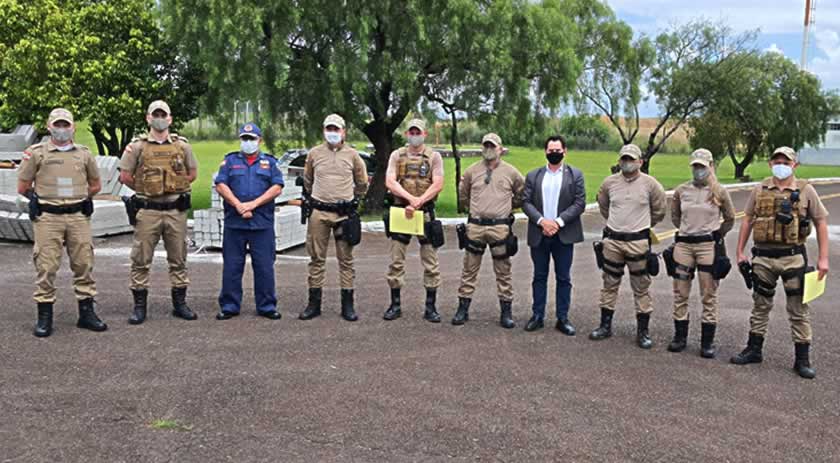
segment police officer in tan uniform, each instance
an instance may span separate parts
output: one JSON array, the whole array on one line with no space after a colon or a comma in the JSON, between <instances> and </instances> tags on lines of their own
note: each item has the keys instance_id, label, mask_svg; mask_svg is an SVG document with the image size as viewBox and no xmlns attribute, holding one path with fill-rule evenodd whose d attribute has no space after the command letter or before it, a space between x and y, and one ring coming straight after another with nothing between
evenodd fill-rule
<instances>
[{"instance_id":1,"label":"police officer in tan uniform","mask_svg":"<svg viewBox=\"0 0 840 463\"><path fill-rule=\"evenodd\" d=\"M386 174L386 187L394 197L394 205L404 208L406 217L411 218L416 211L423 211L426 228L426 236L419 236L421 262L424 268L424 285L426 289L426 301L423 319L436 323L441 320L436 308L436 295L440 282L440 273L437 252L430 235L442 230L434 229L428 225L435 220L435 201L443 186L443 162L440 154L425 145L426 130L424 120L412 119L405 134L409 144L393 152L390 157ZM391 254L391 262L386 277L391 290L391 303L382 317L386 320L393 320L401 316L401 288L404 283L406 251L412 235L389 233Z\"/></svg>"},{"instance_id":2,"label":"police officer in tan uniform","mask_svg":"<svg viewBox=\"0 0 840 463\"><path fill-rule=\"evenodd\" d=\"M740 265L751 262L743 252L751 233L754 245L752 249L752 280L754 304L750 319L750 329L747 347L730 361L738 365L763 362L762 350L778 279L782 280L795 351L794 369L802 378L815 378L815 371L810 364L809 353L812 336L809 305L803 303L803 278L808 262L805 243L812 230L812 226L816 227L819 252L817 263L818 278L824 279L829 270L828 212L822 203L814 187L805 180L796 179L794 172L798 165L796 152L790 147L780 147L775 150L769 162L774 177L763 180L751 193L746 204L738 240L737 259Z\"/></svg>"},{"instance_id":3,"label":"police officer in tan uniform","mask_svg":"<svg viewBox=\"0 0 840 463\"><path fill-rule=\"evenodd\" d=\"M501 138L495 133L487 133L482 140L482 160L467 168L460 182L459 188L461 205L469 210L468 224L458 227L459 247L465 248L462 277L459 289L459 305L452 321L452 325L461 325L469 320L469 309L485 249L489 247L492 258L501 310L500 321L501 326L508 329L516 327L512 317L512 303L514 295L511 270L511 258L518 251L518 241L512 230L513 218L512 211L522 206L524 194L525 180L522 174L510 164L500 159L503 150Z\"/></svg>"},{"instance_id":4,"label":"police officer in tan uniform","mask_svg":"<svg viewBox=\"0 0 840 463\"><path fill-rule=\"evenodd\" d=\"M60 267L62 249L66 247L74 279L73 283L79 311L77 327L97 331L105 331L107 327L94 312L95 283L92 276L94 261L90 216L93 211L92 197L101 190L101 181L96 162L88 148L73 142L75 129L73 115L67 109L57 108L50 112L47 123L51 136L48 141L30 146L24 151L22 163L18 172L18 193L30 197L30 217L33 221L34 237L33 258L37 273L35 299L39 315L33 335L47 338L52 332L53 308L56 297L55 276Z\"/></svg>"},{"instance_id":5,"label":"police officer in tan uniform","mask_svg":"<svg viewBox=\"0 0 840 463\"><path fill-rule=\"evenodd\" d=\"M620 172L607 177L599 189L597 200L601 214L607 221L602 242L596 242L596 256L603 273L603 287L600 297L601 319L600 326L590 334L590 339L601 340L612 336L612 321L625 264L630 274L630 281L634 296L637 318L637 342L640 348L649 349L653 344L648 331L650 316L653 309L649 289L651 282L650 270L656 267L656 256L650 253L650 230L665 217L666 209L666 197L662 185L652 177L639 171L642 165L641 151L638 146L630 144L622 147L619 153Z\"/></svg>"},{"instance_id":6,"label":"police officer in tan uniform","mask_svg":"<svg viewBox=\"0 0 840 463\"><path fill-rule=\"evenodd\" d=\"M734 208L729 192L720 185L715 177L713 155L707 149L697 149L690 157L693 180L680 185L674 192L671 208L672 222L678 229L674 245L663 253L669 274L673 279L675 335L667 349L672 352L681 352L686 348L689 325L688 301L691 290L691 282L696 273L699 283L703 308L701 323L701 357L712 359L715 355L714 340L718 318L718 301L717 294L719 281L731 267L725 255L724 237L734 226L735 215Z\"/></svg>"},{"instance_id":7,"label":"police officer in tan uniform","mask_svg":"<svg viewBox=\"0 0 840 463\"><path fill-rule=\"evenodd\" d=\"M310 257L308 282L309 296L307 307L298 317L302 320L308 320L321 315L322 290L325 280L325 265L330 235L335 236L336 252L339 268L341 291L341 316L348 321L356 321L358 317L354 309L354 289L353 246L357 245L361 233L356 201L367 192L367 167L357 151L345 143L346 132L344 119L335 113L327 116L323 124L326 142L311 149L308 154L304 170L304 196L311 211L308 221L306 249Z\"/></svg>"},{"instance_id":8,"label":"police officer in tan uniform","mask_svg":"<svg viewBox=\"0 0 840 463\"><path fill-rule=\"evenodd\" d=\"M129 320L129 324L141 324L146 320L150 269L157 244L162 238L167 255L173 308L172 315L185 320L195 320L198 316L186 305L186 292L190 282L187 273L187 216L190 205L190 185L197 177L197 163L191 147L185 138L169 132L172 119L170 108L166 102L158 100L149 104L146 120L150 127L149 133L134 140L125 148L120 164L120 181L136 191L136 195L130 201L130 208L136 212L135 234L131 255L131 286L134 302L133 312Z\"/></svg>"}]
</instances>

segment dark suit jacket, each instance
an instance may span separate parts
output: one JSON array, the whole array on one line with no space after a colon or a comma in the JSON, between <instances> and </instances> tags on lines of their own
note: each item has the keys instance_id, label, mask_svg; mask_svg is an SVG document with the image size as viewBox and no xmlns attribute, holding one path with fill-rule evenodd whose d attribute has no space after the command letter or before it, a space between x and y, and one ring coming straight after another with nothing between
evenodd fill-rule
<instances>
[{"instance_id":1,"label":"dark suit jacket","mask_svg":"<svg viewBox=\"0 0 840 463\"><path fill-rule=\"evenodd\" d=\"M580 242L584 239L580 217L585 210L586 202L584 179L582 172L578 169L564 163L564 173L559 197L557 217L563 220L565 225L558 231L557 236L562 243L569 244ZM543 206L542 183L547 167L543 166L528 173L526 179L523 210L529 219L527 243L531 247L539 246L544 236L541 227L536 224L543 216L542 212Z\"/></svg>"}]
</instances>

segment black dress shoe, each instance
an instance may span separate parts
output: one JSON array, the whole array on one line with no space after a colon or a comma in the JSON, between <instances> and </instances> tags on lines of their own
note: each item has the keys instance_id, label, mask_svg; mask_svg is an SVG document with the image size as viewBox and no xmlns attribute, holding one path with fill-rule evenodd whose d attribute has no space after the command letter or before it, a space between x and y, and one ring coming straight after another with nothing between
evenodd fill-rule
<instances>
[{"instance_id":1,"label":"black dress shoe","mask_svg":"<svg viewBox=\"0 0 840 463\"><path fill-rule=\"evenodd\" d=\"M270 311L264 312L258 312L258 316L259 316L272 320L280 320L282 316L281 315L278 311L274 310Z\"/></svg>"},{"instance_id":2,"label":"black dress shoe","mask_svg":"<svg viewBox=\"0 0 840 463\"><path fill-rule=\"evenodd\" d=\"M565 335L570 336L576 336L576 330L574 326L566 319L559 319L556 323L555 328L559 331Z\"/></svg>"},{"instance_id":3,"label":"black dress shoe","mask_svg":"<svg viewBox=\"0 0 840 463\"><path fill-rule=\"evenodd\" d=\"M543 319L541 319L531 318L528 322L525 327L525 331L532 332L543 328L544 327L544 323Z\"/></svg>"},{"instance_id":4,"label":"black dress shoe","mask_svg":"<svg viewBox=\"0 0 840 463\"><path fill-rule=\"evenodd\" d=\"M221 312L217 313L216 318L218 320L226 320L230 319L239 315L240 314L236 313L220 311Z\"/></svg>"}]
</instances>

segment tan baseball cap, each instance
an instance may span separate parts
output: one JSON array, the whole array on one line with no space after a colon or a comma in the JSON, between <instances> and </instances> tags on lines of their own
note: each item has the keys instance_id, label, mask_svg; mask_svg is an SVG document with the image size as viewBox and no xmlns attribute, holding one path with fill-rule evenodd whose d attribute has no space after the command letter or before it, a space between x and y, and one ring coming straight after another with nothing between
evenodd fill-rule
<instances>
[{"instance_id":1,"label":"tan baseball cap","mask_svg":"<svg viewBox=\"0 0 840 463\"><path fill-rule=\"evenodd\" d=\"M783 146L775 149L771 158L776 156L777 154L781 154L785 156L789 159L793 161L797 161L797 155L796 151L791 148L786 146Z\"/></svg>"},{"instance_id":2,"label":"tan baseball cap","mask_svg":"<svg viewBox=\"0 0 840 463\"><path fill-rule=\"evenodd\" d=\"M697 149L691 154L690 159L690 165L701 165L707 167L711 166L713 162L713 155L709 150L705 149Z\"/></svg>"},{"instance_id":3,"label":"tan baseball cap","mask_svg":"<svg viewBox=\"0 0 840 463\"><path fill-rule=\"evenodd\" d=\"M47 124L52 124L57 121L61 120L74 124L74 119L72 113L68 110L63 108L54 108L49 114Z\"/></svg>"},{"instance_id":4,"label":"tan baseball cap","mask_svg":"<svg viewBox=\"0 0 840 463\"><path fill-rule=\"evenodd\" d=\"M626 156L630 157L636 160L640 159L642 155L641 150L637 145L633 144L623 145L619 152L619 158Z\"/></svg>"},{"instance_id":5,"label":"tan baseball cap","mask_svg":"<svg viewBox=\"0 0 840 463\"><path fill-rule=\"evenodd\" d=\"M335 126L341 129L345 129L345 122L343 118L337 114L329 114L325 119L323 123L323 127Z\"/></svg>"},{"instance_id":6,"label":"tan baseball cap","mask_svg":"<svg viewBox=\"0 0 840 463\"><path fill-rule=\"evenodd\" d=\"M161 100L154 100L148 107L147 114L152 114L156 110L161 110L165 111L167 115L171 115L171 111L169 105L165 101Z\"/></svg>"},{"instance_id":7,"label":"tan baseball cap","mask_svg":"<svg viewBox=\"0 0 840 463\"><path fill-rule=\"evenodd\" d=\"M498 147L502 147L502 141L499 135L498 135L494 133L487 133L482 139L482 145L487 142L489 142L493 144Z\"/></svg>"},{"instance_id":8,"label":"tan baseball cap","mask_svg":"<svg viewBox=\"0 0 840 463\"><path fill-rule=\"evenodd\" d=\"M421 120L423 119L414 118L409 121L407 128L408 131L412 128L416 128L422 131L426 131L426 126L425 121Z\"/></svg>"}]
</instances>

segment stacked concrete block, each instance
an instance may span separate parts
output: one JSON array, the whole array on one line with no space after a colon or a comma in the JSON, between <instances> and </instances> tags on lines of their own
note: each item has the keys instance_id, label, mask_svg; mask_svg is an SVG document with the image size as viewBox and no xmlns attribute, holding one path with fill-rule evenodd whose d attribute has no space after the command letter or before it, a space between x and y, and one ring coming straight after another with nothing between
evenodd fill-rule
<instances>
[{"instance_id":1,"label":"stacked concrete block","mask_svg":"<svg viewBox=\"0 0 840 463\"><path fill-rule=\"evenodd\" d=\"M302 198L302 188L295 185L297 177L302 175L303 168L283 168L286 185L282 194L275 200L275 231L276 237L275 250L280 251L305 243L306 227L300 223L300 217L301 211L299 206L285 205L288 201ZM213 188L211 194L211 209L194 211L193 235L196 246L217 249L222 248L224 227L224 214L222 200Z\"/></svg>"},{"instance_id":2,"label":"stacked concrete block","mask_svg":"<svg viewBox=\"0 0 840 463\"><path fill-rule=\"evenodd\" d=\"M18 195L0 195L0 239L20 241L32 241L34 237L28 213L28 199ZM122 201L94 200L94 213L91 219L92 234L96 237L102 237L131 232L134 228L130 226Z\"/></svg>"},{"instance_id":3,"label":"stacked concrete block","mask_svg":"<svg viewBox=\"0 0 840 463\"><path fill-rule=\"evenodd\" d=\"M23 150L27 147L35 143L37 136L34 126L30 125L19 125L11 133L0 133L0 161L21 161Z\"/></svg>"}]
</instances>

